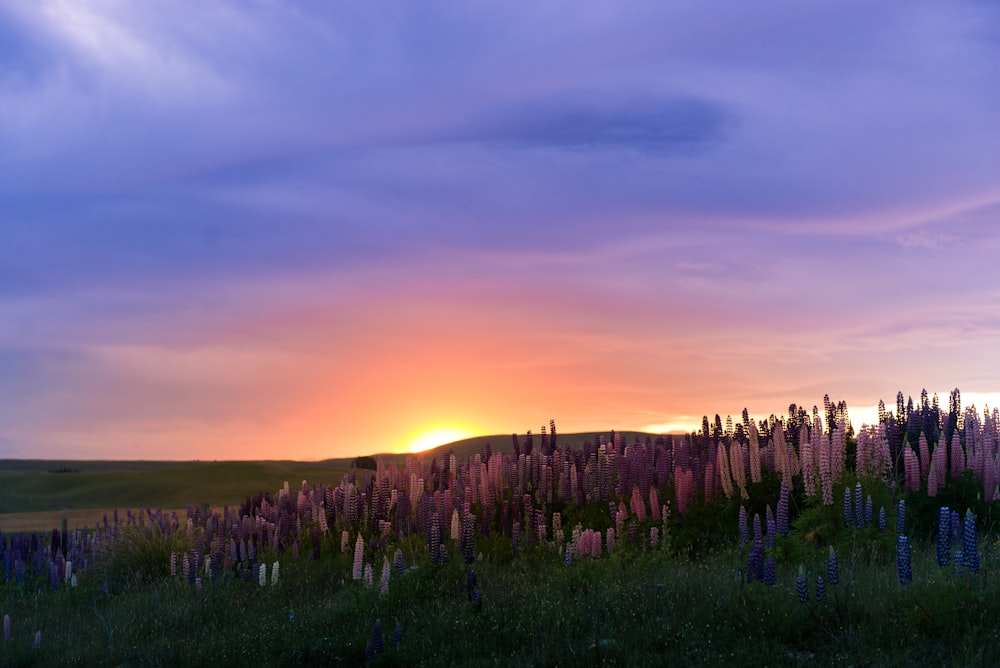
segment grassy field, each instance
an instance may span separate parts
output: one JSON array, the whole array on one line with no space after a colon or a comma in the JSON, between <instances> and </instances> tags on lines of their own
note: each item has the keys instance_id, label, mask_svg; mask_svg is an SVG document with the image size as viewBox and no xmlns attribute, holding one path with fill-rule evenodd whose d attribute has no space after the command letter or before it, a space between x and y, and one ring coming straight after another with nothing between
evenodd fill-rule
<instances>
[{"instance_id":1,"label":"grassy field","mask_svg":"<svg viewBox=\"0 0 1000 668\"><path fill-rule=\"evenodd\" d=\"M183 509L189 504L214 506L237 505L248 496L260 491L275 491L286 481L295 486L303 480L336 483L350 468L351 459L318 462L270 461L188 462L2 460L0 460L0 531L48 530L60 526L61 518L67 518L69 526L91 526L115 509L144 508Z\"/></svg>"}]
</instances>

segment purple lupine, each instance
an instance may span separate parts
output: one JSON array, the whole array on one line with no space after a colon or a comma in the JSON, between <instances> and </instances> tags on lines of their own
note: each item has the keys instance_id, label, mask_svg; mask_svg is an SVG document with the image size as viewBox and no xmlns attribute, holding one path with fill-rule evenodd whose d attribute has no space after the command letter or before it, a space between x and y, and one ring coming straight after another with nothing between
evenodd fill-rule
<instances>
[{"instance_id":1,"label":"purple lupine","mask_svg":"<svg viewBox=\"0 0 1000 668\"><path fill-rule=\"evenodd\" d=\"M564 557L565 565L568 566L574 566L574 551L572 543L566 545Z\"/></svg>"},{"instance_id":2,"label":"purple lupine","mask_svg":"<svg viewBox=\"0 0 1000 668\"><path fill-rule=\"evenodd\" d=\"M878 530L881 532L885 532L887 529L887 515L884 506L880 506L878 518Z\"/></svg>"},{"instance_id":3,"label":"purple lupine","mask_svg":"<svg viewBox=\"0 0 1000 668\"><path fill-rule=\"evenodd\" d=\"M11 637L11 620L9 614L5 614L3 620L3 637L4 641L9 641Z\"/></svg>"},{"instance_id":4,"label":"purple lupine","mask_svg":"<svg viewBox=\"0 0 1000 668\"><path fill-rule=\"evenodd\" d=\"M852 508L852 502L850 488L845 486L843 496L843 518L845 526L849 527L853 526L854 522Z\"/></svg>"},{"instance_id":5,"label":"purple lupine","mask_svg":"<svg viewBox=\"0 0 1000 668\"><path fill-rule=\"evenodd\" d=\"M870 495L868 495L865 501L864 512L864 525L871 525L874 521L873 503L872 499Z\"/></svg>"},{"instance_id":6,"label":"purple lupine","mask_svg":"<svg viewBox=\"0 0 1000 668\"><path fill-rule=\"evenodd\" d=\"M939 521L936 539L936 544L937 564L942 567L950 564L951 522L950 509L946 506L942 506L939 510Z\"/></svg>"},{"instance_id":7,"label":"purple lupine","mask_svg":"<svg viewBox=\"0 0 1000 668\"><path fill-rule=\"evenodd\" d=\"M797 576L796 588L799 600L802 603L807 602L809 598L808 583L806 577L804 566L800 565Z\"/></svg>"},{"instance_id":8,"label":"purple lupine","mask_svg":"<svg viewBox=\"0 0 1000 668\"><path fill-rule=\"evenodd\" d=\"M776 512L777 530L780 535L787 536L790 530L789 523L789 499L790 491L788 485L782 482L780 488L779 498Z\"/></svg>"},{"instance_id":9,"label":"purple lupine","mask_svg":"<svg viewBox=\"0 0 1000 668\"><path fill-rule=\"evenodd\" d=\"M763 577L764 555L762 541L756 537L747 558L747 580L749 584L756 580L762 581Z\"/></svg>"},{"instance_id":10,"label":"purple lupine","mask_svg":"<svg viewBox=\"0 0 1000 668\"><path fill-rule=\"evenodd\" d=\"M405 564L403 552L400 548L397 548L393 559L393 566L398 572L402 573L405 569Z\"/></svg>"},{"instance_id":11,"label":"purple lupine","mask_svg":"<svg viewBox=\"0 0 1000 668\"><path fill-rule=\"evenodd\" d=\"M968 509L966 514L963 528L962 541L963 566L969 571L973 573L978 573L979 565L975 516L972 513L971 509Z\"/></svg>"},{"instance_id":12,"label":"purple lupine","mask_svg":"<svg viewBox=\"0 0 1000 668\"><path fill-rule=\"evenodd\" d=\"M899 582L904 585L912 583L912 576L910 546L907 536L900 534L897 540L897 573Z\"/></svg>"},{"instance_id":13,"label":"purple lupine","mask_svg":"<svg viewBox=\"0 0 1000 668\"><path fill-rule=\"evenodd\" d=\"M829 548L827 567L827 580L830 585L837 585L839 582L839 564L837 556L832 545Z\"/></svg>"},{"instance_id":14,"label":"purple lupine","mask_svg":"<svg viewBox=\"0 0 1000 668\"><path fill-rule=\"evenodd\" d=\"M816 592L816 597L817 601L825 601L827 597L826 594L826 588L824 580L821 575L817 575L816 580L815 586Z\"/></svg>"},{"instance_id":15,"label":"purple lupine","mask_svg":"<svg viewBox=\"0 0 1000 668\"><path fill-rule=\"evenodd\" d=\"M768 555L764 568L764 574L763 581L766 586L774 586L776 578L776 563L773 555Z\"/></svg>"},{"instance_id":16,"label":"purple lupine","mask_svg":"<svg viewBox=\"0 0 1000 668\"><path fill-rule=\"evenodd\" d=\"M745 507L741 505L738 518L738 526L741 544L746 544L750 542L747 512Z\"/></svg>"},{"instance_id":17,"label":"purple lupine","mask_svg":"<svg viewBox=\"0 0 1000 668\"><path fill-rule=\"evenodd\" d=\"M858 481L855 486L854 497L854 503L855 525L858 528L863 528L865 525L864 502L862 486L860 481Z\"/></svg>"},{"instance_id":18,"label":"purple lupine","mask_svg":"<svg viewBox=\"0 0 1000 668\"><path fill-rule=\"evenodd\" d=\"M896 533L901 535L905 533L906 515L906 509L905 500L900 499L897 506L896 529Z\"/></svg>"},{"instance_id":19,"label":"purple lupine","mask_svg":"<svg viewBox=\"0 0 1000 668\"><path fill-rule=\"evenodd\" d=\"M766 505L766 519L766 547L774 549L776 547L777 523L772 511L770 505Z\"/></svg>"},{"instance_id":20,"label":"purple lupine","mask_svg":"<svg viewBox=\"0 0 1000 668\"><path fill-rule=\"evenodd\" d=\"M39 630L35 633L33 645L33 649L39 650L41 646L41 631Z\"/></svg>"}]
</instances>

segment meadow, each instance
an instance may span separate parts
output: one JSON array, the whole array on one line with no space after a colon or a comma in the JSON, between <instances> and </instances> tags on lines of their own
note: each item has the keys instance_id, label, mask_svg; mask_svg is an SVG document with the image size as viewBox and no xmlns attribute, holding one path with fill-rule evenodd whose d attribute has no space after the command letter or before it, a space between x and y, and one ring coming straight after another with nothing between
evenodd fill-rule
<instances>
[{"instance_id":1,"label":"meadow","mask_svg":"<svg viewBox=\"0 0 1000 668\"><path fill-rule=\"evenodd\" d=\"M678 437L612 433L572 439L551 433L443 449L422 456L379 460L376 469L317 470L296 482L268 483L277 466L300 472L295 463L246 463L243 481L227 480L224 494L210 489L220 471L185 486L192 500L182 511L143 507L113 512L93 526L4 533L0 593L4 630L0 665L36 665L715 665L740 661L755 665L995 665L1000 663L998 545L995 524L998 416L965 411L960 422L945 413L928 435L893 417L853 435L842 419L829 428L822 420L775 420ZM220 504L234 483L246 484L240 501ZM262 485L249 471L267 471Z\"/></svg>"}]
</instances>

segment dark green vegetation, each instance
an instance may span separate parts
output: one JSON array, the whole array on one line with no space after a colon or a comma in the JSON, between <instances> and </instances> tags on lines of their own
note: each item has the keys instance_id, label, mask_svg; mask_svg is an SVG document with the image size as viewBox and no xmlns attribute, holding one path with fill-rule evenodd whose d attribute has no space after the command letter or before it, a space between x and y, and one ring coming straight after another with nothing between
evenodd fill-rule
<instances>
[{"instance_id":1,"label":"dark green vegetation","mask_svg":"<svg viewBox=\"0 0 1000 668\"><path fill-rule=\"evenodd\" d=\"M992 544L978 576L960 576L936 566L931 548L914 553L914 570L920 574L908 588L898 584L893 563L867 561L866 550L842 554L840 584L828 587L828 600L800 603L795 594L795 572L782 570L775 588L741 583L742 554L730 547L689 559L661 550L632 549L599 559L579 558L571 568L554 551L530 551L514 562L502 540L486 548L474 566L483 598L478 610L466 594L467 570L458 553L444 566L433 566L418 556L424 545L403 544L408 570L392 573L387 594L351 579L350 556L326 542L320 560L310 564L283 559L278 585L262 587L229 575L204 584L201 594L183 578L166 576L105 591L105 577L96 573L83 578L79 587L53 591L38 581L3 588L0 609L12 616L12 638L0 647L3 666L58 665L270 665L362 665L376 619L381 619L385 650L368 665L482 666L611 665L881 665L996 665L1000 657L994 622L1000 614L1000 593ZM392 639L397 622L403 633L398 649ZM34 632L42 631L41 649L32 649Z\"/></svg>"}]
</instances>

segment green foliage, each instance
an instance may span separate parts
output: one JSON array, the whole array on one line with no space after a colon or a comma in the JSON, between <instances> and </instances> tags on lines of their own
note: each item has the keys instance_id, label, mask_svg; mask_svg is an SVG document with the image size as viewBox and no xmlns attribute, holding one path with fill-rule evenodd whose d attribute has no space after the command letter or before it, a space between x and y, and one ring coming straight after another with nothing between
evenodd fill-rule
<instances>
[{"instance_id":1,"label":"green foliage","mask_svg":"<svg viewBox=\"0 0 1000 668\"><path fill-rule=\"evenodd\" d=\"M912 535L931 540L937 529L939 509L944 506L957 511L964 517L966 510L971 509L981 527L993 527L1000 516L1000 509L994 510L1000 501L989 504L985 503L982 496L982 481L970 470L966 469L958 480L949 478L946 486L934 497L929 497L923 492L907 495L907 509L908 529Z\"/></svg>"},{"instance_id":2,"label":"green foliage","mask_svg":"<svg viewBox=\"0 0 1000 668\"><path fill-rule=\"evenodd\" d=\"M169 570L171 555L175 553L180 557L192 547L192 540L183 530L161 530L155 523L142 526L134 525L123 528L123 535L109 545L107 554L101 565L107 584L115 588L131 584L147 583L169 575Z\"/></svg>"}]
</instances>

